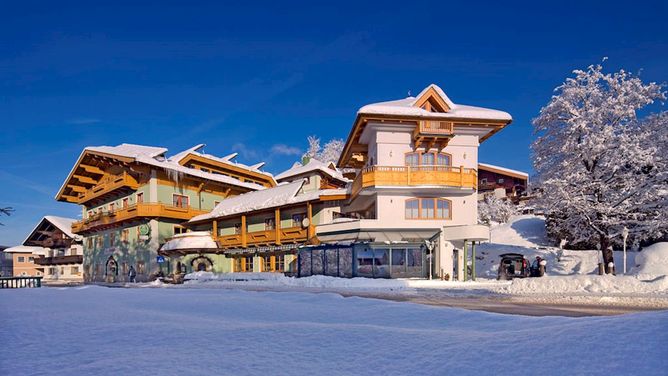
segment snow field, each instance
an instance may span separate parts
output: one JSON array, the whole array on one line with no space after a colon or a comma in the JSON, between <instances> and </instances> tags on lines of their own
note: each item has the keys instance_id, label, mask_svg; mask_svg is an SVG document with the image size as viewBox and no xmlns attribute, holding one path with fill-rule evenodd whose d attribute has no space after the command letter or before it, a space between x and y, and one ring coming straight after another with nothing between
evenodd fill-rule
<instances>
[{"instance_id":1,"label":"snow field","mask_svg":"<svg viewBox=\"0 0 668 376\"><path fill-rule=\"evenodd\" d=\"M78 288L49 288L0 291L2 329L0 333L0 342L7 344L0 358L0 375L59 375L65 373L88 375L193 375L210 374L233 375L268 374L300 375L310 374L351 375L360 373L441 375L450 374L509 375L539 372L545 375L580 374L596 375L619 374L663 375L668 364L664 353L668 337L668 311L617 316L580 318L515 316L360 298L346 298L333 294L253 292L221 289L123 289L92 287Z\"/></svg>"}]
</instances>

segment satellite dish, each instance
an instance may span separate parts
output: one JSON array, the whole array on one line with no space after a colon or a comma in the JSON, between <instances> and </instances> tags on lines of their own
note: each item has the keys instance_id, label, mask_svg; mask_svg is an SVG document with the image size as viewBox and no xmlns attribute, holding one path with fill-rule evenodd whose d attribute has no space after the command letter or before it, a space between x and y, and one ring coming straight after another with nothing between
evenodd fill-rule
<instances>
[{"instance_id":1,"label":"satellite dish","mask_svg":"<svg viewBox=\"0 0 668 376\"><path fill-rule=\"evenodd\" d=\"M310 225L310 220L307 218L303 218L301 224L302 222L302 227L306 228L307 227Z\"/></svg>"}]
</instances>

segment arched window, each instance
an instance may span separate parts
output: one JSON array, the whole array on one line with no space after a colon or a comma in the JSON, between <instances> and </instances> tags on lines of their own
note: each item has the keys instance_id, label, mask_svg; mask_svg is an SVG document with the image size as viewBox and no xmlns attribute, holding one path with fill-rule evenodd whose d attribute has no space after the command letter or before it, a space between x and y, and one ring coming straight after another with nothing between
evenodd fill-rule
<instances>
[{"instance_id":1,"label":"arched window","mask_svg":"<svg viewBox=\"0 0 668 376\"><path fill-rule=\"evenodd\" d=\"M405 156L405 165L408 166L418 166L420 163L419 153L415 152L411 153L407 153Z\"/></svg>"},{"instance_id":2,"label":"arched window","mask_svg":"<svg viewBox=\"0 0 668 376\"><path fill-rule=\"evenodd\" d=\"M451 211L451 201L443 198L417 198L413 199L409 199L405 201L405 219L451 219L452 212Z\"/></svg>"},{"instance_id":3,"label":"arched window","mask_svg":"<svg viewBox=\"0 0 668 376\"><path fill-rule=\"evenodd\" d=\"M441 219L451 219L451 203L449 200L443 199L437 199L436 202L436 218Z\"/></svg>"},{"instance_id":4,"label":"arched window","mask_svg":"<svg viewBox=\"0 0 668 376\"><path fill-rule=\"evenodd\" d=\"M408 219L418 219L419 217L419 200L417 199L410 199L405 201L405 218Z\"/></svg>"}]
</instances>

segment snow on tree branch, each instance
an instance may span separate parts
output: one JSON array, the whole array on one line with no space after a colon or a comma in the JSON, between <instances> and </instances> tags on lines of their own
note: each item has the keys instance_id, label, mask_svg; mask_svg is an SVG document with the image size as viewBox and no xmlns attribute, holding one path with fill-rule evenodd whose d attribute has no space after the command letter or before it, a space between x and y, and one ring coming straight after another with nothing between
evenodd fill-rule
<instances>
[{"instance_id":1,"label":"snow on tree branch","mask_svg":"<svg viewBox=\"0 0 668 376\"><path fill-rule=\"evenodd\" d=\"M534 167L537 173L542 194L539 200L546 210L550 234L569 240L569 244L598 245L605 252L611 244L619 244L621 231L626 225L631 233L630 239L635 243L664 236L668 228L668 152L668 116L665 111L642 118L638 117L639 112L655 102L666 99L662 86L653 82L645 83L639 78L623 70L615 73L604 73L602 65L593 65L584 70L574 70L575 77L566 79L533 123L537 137L532 146Z\"/></svg>"}]
</instances>

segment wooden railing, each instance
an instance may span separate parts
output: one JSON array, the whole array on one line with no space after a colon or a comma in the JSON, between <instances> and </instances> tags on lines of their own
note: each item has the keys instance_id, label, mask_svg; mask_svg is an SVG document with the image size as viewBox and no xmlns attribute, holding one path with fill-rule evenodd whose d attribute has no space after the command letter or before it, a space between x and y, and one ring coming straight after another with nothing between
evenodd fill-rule
<instances>
[{"instance_id":1,"label":"wooden railing","mask_svg":"<svg viewBox=\"0 0 668 376\"><path fill-rule=\"evenodd\" d=\"M22 276L20 277L0 277L0 289L11 288L37 288L41 287L42 276Z\"/></svg>"},{"instance_id":2,"label":"wooden railing","mask_svg":"<svg viewBox=\"0 0 668 376\"><path fill-rule=\"evenodd\" d=\"M280 239L276 239L276 229L250 232L243 234L222 235L217 237L217 241L222 248L238 248L243 247L244 241L243 237L246 236L246 246L250 246L273 245L291 243L303 242L308 239L307 228L297 227L290 227L279 229Z\"/></svg>"},{"instance_id":3,"label":"wooden railing","mask_svg":"<svg viewBox=\"0 0 668 376\"><path fill-rule=\"evenodd\" d=\"M81 204L100 197L119 189L127 187L135 191L139 186L137 180L126 172L121 173L123 174L115 175L105 175L96 185L79 195L77 203Z\"/></svg>"},{"instance_id":4,"label":"wooden railing","mask_svg":"<svg viewBox=\"0 0 668 376\"><path fill-rule=\"evenodd\" d=\"M75 264L79 264L83 263L83 255L69 255L67 256L63 256L43 257L35 258L35 264L42 265L58 265Z\"/></svg>"},{"instance_id":5,"label":"wooden railing","mask_svg":"<svg viewBox=\"0 0 668 376\"><path fill-rule=\"evenodd\" d=\"M364 168L358 175L353 183L352 192L353 197L357 195L361 189L370 187L385 186L426 186L447 187L468 188L477 189L477 170L468 168L435 165L433 166L372 166Z\"/></svg>"},{"instance_id":6,"label":"wooden railing","mask_svg":"<svg viewBox=\"0 0 668 376\"><path fill-rule=\"evenodd\" d=\"M418 133L432 135L452 135L454 131L454 127L452 122L432 120L424 120L420 121L416 130Z\"/></svg>"},{"instance_id":7,"label":"wooden railing","mask_svg":"<svg viewBox=\"0 0 668 376\"><path fill-rule=\"evenodd\" d=\"M79 233L91 230L100 227L111 225L133 219L146 217L149 218L158 218L156 217L184 220L188 220L197 215L208 213L207 211L195 209L190 207L181 207L171 206L159 203L140 203L109 212L103 212L97 213L82 221L74 222L72 226L73 233Z\"/></svg>"}]
</instances>

